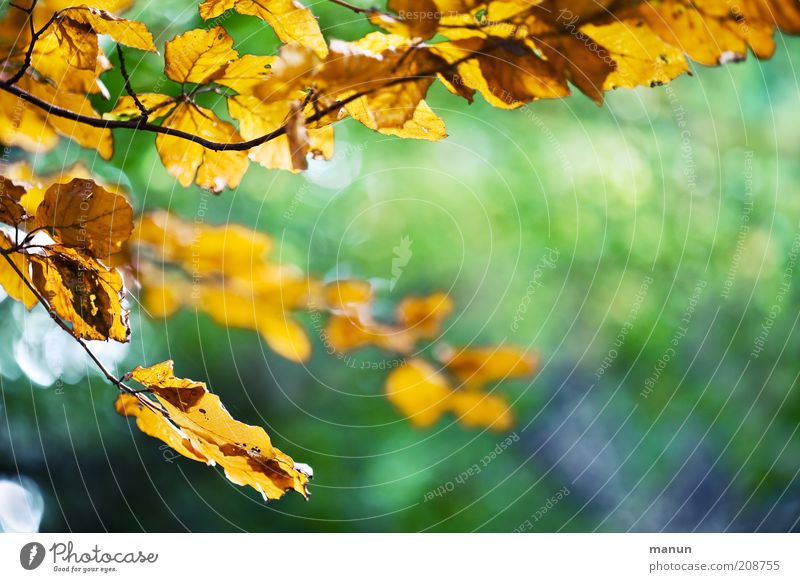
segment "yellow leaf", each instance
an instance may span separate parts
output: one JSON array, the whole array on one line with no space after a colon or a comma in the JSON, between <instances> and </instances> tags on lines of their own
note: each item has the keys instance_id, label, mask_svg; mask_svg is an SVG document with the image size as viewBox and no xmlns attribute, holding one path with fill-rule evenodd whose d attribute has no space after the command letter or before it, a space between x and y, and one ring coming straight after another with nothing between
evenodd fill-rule
<instances>
[{"instance_id":1,"label":"yellow leaf","mask_svg":"<svg viewBox=\"0 0 800 582\"><path fill-rule=\"evenodd\" d=\"M98 128L57 116L51 114L47 119L48 123L60 134L73 140L84 147L97 150L103 159L109 159L113 153L112 135L109 129ZM100 118L85 95L57 88L47 83L38 82L27 76L22 78L19 84L34 95L51 104L83 116Z\"/></svg>"},{"instance_id":2,"label":"yellow leaf","mask_svg":"<svg viewBox=\"0 0 800 582\"><path fill-rule=\"evenodd\" d=\"M387 378L385 386L387 397L394 406L416 426L425 427L433 425L447 412L453 412L460 423L469 428L479 428L484 427L499 431L509 430L514 421L509 405L501 395L472 390L455 390L446 376L441 372L420 358L412 358L403 366L392 371Z\"/></svg>"},{"instance_id":3,"label":"yellow leaf","mask_svg":"<svg viewBox=\"0 0 800 582\"><path fill-rule=\"evenodd\" d=\"M641 85L649 86L663 84L688 71L688 65L681 51L661 40L646 23L629 20L601 25L586 24L581 30L590 38L605 49L616 64L616 69L607 76L604 85L605 89L624 88L631 88Z\"/></svg>"},{"instance_id":4,"label":"yellow leaf","mask_svg":"<svg viewBox=\"0 0 800 582\"><path fill-rule=\"evenodd\" d=\"M277 353L290 360L298 362L304 362L308 360L311 354L311 345L305 330L298 322L291 318L283 311L270 312L262 308L258 316L257 325L258 331L272 349Z\"/></svg>"},{"instance_id":5,"label":"yellow leaf","mask_svg":"<svg viewBox=\"0 0 800 582\"><path fill-rule=\"evenodd\" d=\"M442 414L448 410L451 393L450 387L444 378L431 366L421 359L413 359L403 366L392 371L386 380L385 389L387 397L394 406L415 425L421 427L428 427L438 421Z\"/></svg>"},{"instance_id":6,"label":"yellow leaf","mask_svg":"<svg viewBox=\"0 0 800 582\"><path fill-rule=\"evenodd\" d=\"M209 29L195 29L177 36L166 43L165 52L165 73L171 79L180 83L190 82L200 84L207 83L223 75L228 63L238 58L238 54L233 48L233 40L223 27L217 26Z\"/></svg>"},{"instance_id":7,"label":"yellow leaf","mask_svg":"<svg viewBox=\"0 0 800 582\"><path fill-rule=\"evenodd\" d=\"M307 280L297 269L271 264L266 256L272 244L268 235L233 224L214 226L185 222L163 211L143 216L131 242L138 254L137 265L144 292L142 302L151 315L161 317L173 314L182 304L207 314L221 326L257 330L271 348L284 357L297 361L306 361L310 355L311 346L305 331L288 312L307 306L311 297L320 294L316 282Z\"/></svg>"},{"instance_id":8,"label":"yellow leaf","mask_svg":"<svg viewBox=\"0 0 800 582\"><path fill-rule=\"evenodd\" d=\"M434 45L432 50L451 63L458 63L457 70L461 80L465 86L480 92L489 103L496 107L505 108L517 108L535 99L556 98L567 96L570 92L565 80L550 63L539 56L529 47L520 42L508 41L498 46L492 45L486 39L472 38ZM465 57L472 57L465 61Z\"/></svg>"},{"instance_id":9,"label":"yellow leaf","mask_svg":"<svg viewBox=\"0 0 800 582\"><path fill-rule=\"evenodd\" d=\"M241 135L246 140L257 138L275 131L288 122L291 110L291 101L265 102L258 98L246 95L238 95L228 99L228 107L231 117L238 121ZM299 171L303 166L297 167L300 162L300 149L290 144L289 135L281 135L250 150L248 154L250 158L266 168ZM333 127L323 127L321 128L306 128L308 148L312 153L317 153L327 158L332 157ZM296 116L295 123L300 119Z\"/></svg>"},{"instance_id":10,"label":"yellow leaf","mask_svg":"<svg viewBox=\"0 0 800 582\"><path fill-rule=\"evenodd\" d=\"M42 153L55 147L58 142L58 136L48 122L44 114L33 106L20 98L5 92L0 92L0 142L6 146L19 147L31 153Z\"/></svg>"},{"instance_id":11,"label":"yellow leaf","mask_svg":"<svg viewBox=\"0 0 800 582\"><path fill-rule=\"evenodd\" d=\"M27 212L20 202L27 192L25 188L16 184L11 180L0 175L0 221L9 225L14 226L18 225L23 222L28 218Z\"/></svg>"},{"instance_id":12,"label":"yellow leaf","mask_svg":"<svg viewBox=\"0 0 800 582\"><path fill-rule=\"evenodd\" d=\"M136 418L137 427L145 434L158 439L183 456L196 461L212 464L200 451L196 450L191 439L185 434L163 414L146 405L141 398L131 394L123 393L118 396L115 402L115 409L120 415Z\"/></svg>"},{"instance_id":13,"label":"yellow leaf","mask_svg":"<svg viewBox=\"0 0 800 582\"><path fill-rule=\"evenodd\" d=\"M261 493L265 500L281 498L286 491L293 489L308 498L307 484L311 473L306 467L295 464L291 457L274 447L264 429L235 420L223 406L218 396L209 392L203 383L174 377L172 360L147 368L136 367L128 376L152 391L158 403L167 411L170 421L180 431L176 451L190 458L221 466L229 480L239 485L251 486ZM146 415L143 423L147 428L146 432L172 446L176 441L175 435L145 412L145 407L132 406L128 397L116 406L123 414ZM140 395L140 400L147 397Z\"/></svg>"},{"instance_id":14,"label":"yellow leaf","mask_svg":"<svg viewBox=\"0 0 800 582\"><path fill-rule=\"evenodd\" d=\"M269 56L243 55L241 58L231 61L226 67L221 76L215 79L215 83L231 88L240 94L247 94L252 92L253 88L263 82L271 73L271 68L277 57Z\"/></svg>"},{"instance_id":15,"label":"yellow leaf","mask_svg":"<svg viewBox=\"0 0 800 582\"><path fill-rule=\"evenodd\" d=\"M5 256L8 258L0 257L0 284L7 294L14 299L23 303L27 309L31 309L37 302L36 297L25 282L19 275L18 270L30 283L30 264L25 254L15 252ZM7 250L13 246L13 241L0 231L0 249ZM16 266L16 270L8 263L9 259Z\"/></svg>"},{"instance_id":16,"label":"yellow leaf","mask_svg":"<svg viewBox=\"0 0 800 582\"><path fill-rule=\"evenodd\" d=\"M132 207L124 195L109 192L92 180L75 178L66 184L56 183L48 188L41 204L36 212L35 223L36 228L43 228L52 233L55 239L64 245L78 249L87 249L97 258L107 261L111 254L118 252L133 230Z\"/></svg>"},{"instance_id":17,"label":"yellow leaf","mask_svg":"<svg viewBox=\"0 0 800 582\"><path fill-rule=\"evenodd\" d=\"M236 188L248 167L247 152L233 151L215 151L207 149L197 143L169 135L159 134L156 139L156 147L163 164L169 173L175 177L182 186L187 187L196 179L197 184L203 188L218 193L225 188ZM180 130L212 140L225 143L241 141L241 137L230 123L220 120L213 111L188 102L178 104L163 123L165 126Z\"/></svg>"},{"instance_id":18,"label":"yellow leaf","mask_svg":"<svg viewBox=\"0 0 800 582\"><path fill-rule=\"evenodd\" d=\"M514 418L509 405L503 397L497 394L466 391L456 391L451 395L450 405L459 422L468 428L480 428L485 427L497 431L506 431L513 426Z\"/></svg>"}]
</instances>

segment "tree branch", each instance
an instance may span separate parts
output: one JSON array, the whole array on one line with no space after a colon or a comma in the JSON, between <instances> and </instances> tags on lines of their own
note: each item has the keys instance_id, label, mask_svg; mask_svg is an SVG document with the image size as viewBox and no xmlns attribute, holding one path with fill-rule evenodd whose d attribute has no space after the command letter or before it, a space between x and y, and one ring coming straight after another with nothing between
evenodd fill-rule
<instances>
[{"instance_id":1,"label":"tree branch","mask_svg":"<svg viewBox=\"0 0 800 582\"><path fill-rule=\"evenodd\" d=\"M128 120L111 120L83 115L50 103L6 81L0 83L0 89L18 97L53 115L93 127L104 129L124 129L144 131L171 136L193 142L213 151L246 151L270 141L286 133L287 129L285 125L269 133L253 139L239 142L218 142L206 139L188 132L148 122L143 116ZM351 102L379 90L402 83L416 81L447 71L470 59L475 58L476 54L470 54L446 66L409 76L395 78L377 88L356 93L329 106L320 110L305 120L309 122L316 122Z\"/></svg>"},{"instance_id":2,"label":"tree branch","mask_svg":"<svg viewBox=\"0 0 800 582\"><path fill-rule=\"evenodd\" d=\"M69 327L53 309L45 298L35 287L11 258L9 254L2 253L3 257L21 280L34 296L42 305L56 324L79 344L104 376L110 382L122 391L132 395L136 395L150 390L137 390L132 388L127 385L120 379L113 375L92 351L83 339L74 335ZM163 414L164 412L148 399L139 398L140 401L147 400L153 409Z\"/></svg>"},{"instance_id":3,"label":"tree branch","mask_svg":"<svg viewBox=\"0 0 800 582\"><path fill-rule=\"evenodd\" d=\"M127 93L133 100L135 104L141 113L141 117L146 123L149 113L147 109L141 101L132 87L124 56L123 50L120 44L116 44L116 49L119 62L121 76L123 77L124 87Z\"/></svg>"}]
</instances>

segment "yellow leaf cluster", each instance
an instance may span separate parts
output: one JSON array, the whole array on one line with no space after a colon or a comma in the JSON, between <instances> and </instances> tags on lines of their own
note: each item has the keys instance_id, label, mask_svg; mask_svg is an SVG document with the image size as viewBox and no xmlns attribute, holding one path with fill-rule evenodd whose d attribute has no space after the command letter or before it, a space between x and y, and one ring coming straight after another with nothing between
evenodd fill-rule
<instances>
[{"instance_id":1,"label":"yellow leaf cluster","mask_svg":"<svg viewBox=\"0 0 800 582\"><path fill-rule=\"evenodd\" d=\"M98 43L98 35L105 35L121 45L150 52L156 51L152 36L143 23L121 18L112 14L128 7L130 2L85 1L79 2L36 1L31 16L36 36L32 35L28 23L28 14L20 8L30 8L31 2L24 0L8 9L0 24L0 58L3 62L4 80L9 80L19 69L25 72L15 85L34 98L72 114L96 118L100 117L88 99L89 95L99 93L108 98L108 91L99 76L112 67ZM21 98L3 91L0 95L0 143L21 148L31 152L47 151L57 144L59 135L70 138L82 146L96 150L106 160L114 153L110 130L79 123L57 115L48 115L47 108L39 108ZM31 46L29 66L26 65L26 56Z\"/></svg>"},{"instance_id":2,"label":"yellow leaf cluster","mask_svg":"<svg viewBox=\"0 0 800 582\"><path fill-rule=\"evenodd\" d=\"M512 346L454 349L439 342L434 349L440 368L436 368L419 355L414 355L386 377L385 392L390 402L416 426L427 427L436 423L446 412L452 412L463 426L472 428L485 427L500 431L506 430L514 423L510 406L501 394L484 391L487 384L512 378L521 378L534 373L537 358ZM371 286L366 281L344 280L325 285L322 296L331 314L325 331L326 339L335 350L345 352L370 345L408 356L417 353L420 340L436 340L442 334L441 325L453 310L452 300L445 294L436 293L423 297L407 297L398 303L395 315L396 323L392 325L375 321L372 316L373 298Z\"/></svg>"},{"instance_id":3,"label":"yellow leaf cluster","mask_svg":"<svg viewBox=\"0 0 800 582\"><path fill-rule=\"evenodd\" d=\"M305 331L292 315L292 311L304 308L316 290L316 284L296 269L271 263L267 258L273 242L267 235L233 224L217 226L188 222L165 212L156 212L142 216L131 240L134 262L143 290L141 303L152 317L167 317L184 305L206 314L222 326L257 330L271 348L286 358L296 361L307 361L311 352L311 344Z\"/></svg>"},{"instance_id":4,"label":"yellow leaf cluster","mask_svg":"<svg viewBox=\"0 0 800 582\"><path fill-rule=\"evenodd\" d=\"M40 297L47 303L46 307L68 324L73 335L80 339L129 341L128 309L123 304L126 293L121 274L110 265L112 256L120 251L132 231L132 209L125 196L107 190L90 179L66 177L43 184L23 163L8 168L6 176L0 177L0 222L6 223L8 230L0 231L0 283L9 295L32 309Z\"/></svg>"}]
</instances>

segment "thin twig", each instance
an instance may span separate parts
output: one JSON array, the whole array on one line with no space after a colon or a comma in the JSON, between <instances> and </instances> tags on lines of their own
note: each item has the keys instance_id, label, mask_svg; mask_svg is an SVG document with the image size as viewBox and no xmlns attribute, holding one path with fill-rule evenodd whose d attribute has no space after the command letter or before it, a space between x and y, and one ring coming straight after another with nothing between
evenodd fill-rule
<instances>
[{"instance_id":1,"label":"thin twig","mask_svg":"<svg viewBox=\"0 0 800 582\"><path fill-rule=\"evenodd\" d=\"M31 66L32 62L32 57L36 43L44 33L55 21L60 15L60 11L53 13L47 22L37 31L34 26L34 9L38 0L33 0L30 9L28 20L31 38L27 48L23 63L14 75L2 83L11 86L20 80Z\"/></svg>"},{"instance_id":2,"label":"thin twig","mask_svg":"<svg viewBox=\"0 0 800 582\"><path fill-rule=\"evenodd\" d=\"M348 9L356 13L361 14L371 13L377 10L374 8L365 8L357 6L348 2L344 0L329 0L333 3Z\"/></svg>"}]
</instances>

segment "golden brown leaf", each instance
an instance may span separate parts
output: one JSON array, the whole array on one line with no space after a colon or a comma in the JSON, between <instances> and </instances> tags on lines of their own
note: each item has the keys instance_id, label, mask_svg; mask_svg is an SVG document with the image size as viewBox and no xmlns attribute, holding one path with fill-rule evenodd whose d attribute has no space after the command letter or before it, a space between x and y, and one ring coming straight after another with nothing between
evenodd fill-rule
<instances>
[{"instance_id":1,"label":"golden brown leaf","mask_svg":"<svg viewBox=\"0 0 800 582\"><path fill-rule=\"evenodd\" d=\"M97 150L103 159L109 159L113 153L112 135L110 129L92 127L83 123L50 114L46 121L61 135L70 138L84 147ZM31 77L26 76L20 81L20 85L34 95L47 102L77 114L89 117L100 118L86 95L71 92L62 88L57 88L47 83L34 81Z\"/></svg>"},{"instance_id":2,"label":"golden brown leaf","mask_svg":"<svg viewBox=\"0 0 800 582\"><path fill-rule=\"evenodd\" d=\"M187 187L195 180L200 187L215 192L237 187L247 169L248 164L246 152L234 151L215 151L207 149L197 143L169 135L159 134L156 139L156 147L163 164L169 173L175 177L182 186ZM241 141L241 137L231 124L219 119L214 112L190 102L183 102L176 106L167 118L163 122L165 126L180 130L212 140L227 143Z\"/></svg>"},{"instance_id":3,"label":"golden brown leaf","mask_svg":"<svg viewBox=\"0 0 800 582\"><path fill-rule=\"evenodd\" d=\"M120 342L127 342L129 338L128 312L122 303L126 293L122 278L117 269L109 269L94 259L62 245L54 245L45 248L42 254L28 254L32 269L32 282L38 291L61 318L71 324L73 335L78 338L93 340L113 339Z\"/></svg>"},{"instance_id":4,"label":"golden brown leaf","mask_svg":"<svg viewBox=\"0 0 800 582\"><path fill-rule=\"evenodd\" d=\"M271 264L266 257L272 244L269 236L234 224L217 226L191 224L164 212L144 215L132 239L138 257L139 277L143 287L142 303L150 315L162 317L170 315L183 305L208 314L214 320L222 326L257 330L270 347L283 356L295 361L306 361L310 355L311 346L305 331L293 318L289 312L306 306L311 296L316 294L316 285L294 269Z\"/></svg>"},{"instance_id":5,"label":"golden brown leaf","mask_svg":"<svg viewBox=\"0 0 800 582\"><path fill-rule=\"evenodd\" d=\"M231 117L239 122L239 130L243 138L249 140L271 133L287 123L291 112L291 101L266 102L256 97L242 95L228 98L228 107ZM298 171L304 167L305 152L301 163L298 149L290 144L288 135L281 135L250 150L248 156L254 161L267 168L282 169ZM305 128L308 142L307 147L313 154L329 159L332 155L333 143L333 128L329 126L318 128Z\"/></svg>"},{"instance_id":6,"label":"golden brown leaf","mask_svg":"<svg viewBox=\"0 0 800 582\"><path fill-rule=\"evenodd\" d=\"M124 195L110 192L89 179L74 178L68 183L56 183L49 187L45 193L43 201L36 212L35 227L48 230L63 245L79 249L87 249L95 257L107 261L111 254L118 252L133 230L132 207Z\"/></svg>"},{"instance_id":7,"label":"golden brown leaf","mask_svg":"<svg viewBox=\"0 0 800 582\"><path fill-rule=\"evenodd\" d=\"M391 325L375 321L371 314L372 295L364 289L365 283L345 281L332 283L324 293L331 314L325 332L327 340L334 349L340 352L347 352L369 345L375 345L391 351L405 354L413 352L415 346L420 340L432 338L439 334L442 322L448 317L452 310L452 302L445 293L435 293L426 297L410 297L403 300L398 306L396 312L396 325Z\"/></svg>"},{"instance_id":8,"label":"golden brown leaf","mask_svg":"<svg viewBox=\"0 0 800 582\"><path fill-rule=\"evenodd\" d=\"M262 83L271 73L271 68L277 57L269 56L242 55L242 57L232 61L227 65L222 75L215 79L215 83L228 87L234 90L239 94L251 94L254 87Z\"/></svg>"},{"instance_id":9,"label":"golden brown leaf","mask_svg":"<svg viewBox=\"0 0 800 582\"><path fill-rule=\"evenodd\" d=\"M459 350L449 348L441 350L438 358L445 366L464 386L474 388L483 388L487 383L510 378L518 378L531 375L536 369L537 360L535 356L512 346L501 346L481 348L466 348Z\"/></svg>"},{"instance_id":10,"label":"golden brown leaf","mask_svg":"<svg viewBox=\"0 0 800 582\"><path fill-rule=\"evenodd\" d=\"M190 82L200 84L207 83L223 75L229 63L238 58L238 54L233 48L233 40L221 25L208 29L197 29L189 31L177 36L166 43L165 52L165 73L171 79L180 83Z\"/></svg>"},{"instance_id":11,"label":"golden brown leaf","mask_svg":"<svg viewBox=\"0 0 800 582\"><path fill-rule=\"evenodd\" d=\"M31 153L40 153L50 150L58 144L58 137L55 131L48 122L44 114L22 99L5 92L0 92L0 143L8 146L19 147Z\"/></svg>"},{"instance_id":12,"label":"golden brown leaf","mask_svg":"<svg viewBox=\"0 0 800 582\"><path fill-rule=\"evenodd\" d=\"M151 34L142 22L129 20L115 16L109 12L100 8L84 5L68 8L60 12L58 20L62 21L69 20L90 30L95 34L109 35L115 42L126 46L150 52L156 52L156 48Z\"/></svg>"}]
</instances>

